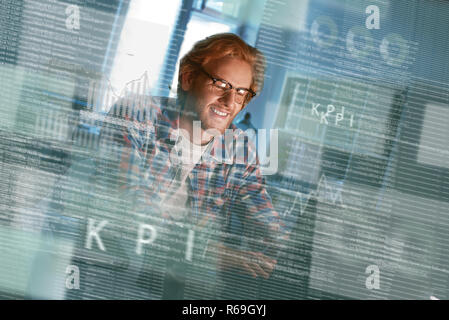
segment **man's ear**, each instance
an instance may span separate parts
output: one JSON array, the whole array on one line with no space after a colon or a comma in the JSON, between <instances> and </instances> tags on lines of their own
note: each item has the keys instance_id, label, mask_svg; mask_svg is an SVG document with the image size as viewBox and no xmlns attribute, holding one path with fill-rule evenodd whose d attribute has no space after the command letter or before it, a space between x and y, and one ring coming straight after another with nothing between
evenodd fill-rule
<instances>
[{"instance_id":1,"label":"man's ear","mask_svg":"<svg viewBox=\"0 0 449 320\"><path fill-rule=\"evenodd\" d=\"M181 86L184 91L189 91L192 87L193 86L194 74L191 70L190 72L186 72L181 75Z\"/></svg>"}]
</instances>

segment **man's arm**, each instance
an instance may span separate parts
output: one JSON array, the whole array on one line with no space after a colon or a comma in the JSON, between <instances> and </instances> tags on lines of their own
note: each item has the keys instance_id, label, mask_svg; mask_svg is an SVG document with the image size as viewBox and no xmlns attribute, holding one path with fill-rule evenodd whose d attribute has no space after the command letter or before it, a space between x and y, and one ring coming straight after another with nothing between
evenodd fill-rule
<instances>
[{"instance_id":1,"label":"man's arm","mask_svg":"<svg viewBox=\"0 0 449 320\"><path fill-rule=\"evenodd\" d=\"M242 246L231 246L226 243L219 244L217 249L221 251L220 258L222 268L231 267L235 267L255 277L260 276L267 278L274 268L280 245L279 239L289 237L285 225L278 213L273 208L270 197L265 188L265 180L260 172L257 158L254 164L246 165L239 165L235 166L234 179L234 195L229 214L234 214L238 211L245 213L240 215L243 219L243 235L241 235L243 242Z\"/></svg>"},{"instance_id":2,"label":"man's arm","mask_svg":"<svg viewBox=\"0 0 449 320\"><path fill-rule=\"evenodd\" d=\"M268 279L275 266L277 261L265 255L261 252L235 249L225 245L221 242L217 242L214 246L213 250L218 253L218 268L222 270L231 269L238 269L254 277L262 276L266 279Z\"/></svg>"},{"instance_id":3,"label":"man's arm","mask_svg":"<svg viewBox=\"0 0 449 320\"><path fill-rule=\"evenodd\" d=\"M146 196L148 185L152 185L147 180L152 177L145 173L149 166L147 161L151 161L153 155L156 150L155 144L156 142L157 118L160 109L149 98L133 97L129 97L120 100L113 106L105 119L104 126L102 129L102 145L101 152L106 161L113 159L112 167L113 173L115 170L118 191L121 198L126 201L128 210L135 212L143 213L148 209Z\"/></svg>"}]
</instances>

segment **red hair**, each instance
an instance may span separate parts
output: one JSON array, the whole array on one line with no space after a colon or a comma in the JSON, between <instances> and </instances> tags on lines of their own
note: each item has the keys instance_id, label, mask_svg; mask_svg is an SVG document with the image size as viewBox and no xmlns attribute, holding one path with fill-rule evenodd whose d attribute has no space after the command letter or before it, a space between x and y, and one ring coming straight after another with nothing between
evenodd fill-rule
<instances>
[{"instance_id":1,"label":"red hair","mask_svg":"<svg viewBox=\"0 0 449 320\"><path fill-rule=\"evenodd\" d=\"M249 45L235 34L229 33L223 33L210 36L196 43L193 47L180 61L178 81L178 98L182 100L185 96L185 92L181 89L181 78L183 74L190 72L198 72L198 65L202 66L215 59L219 59L228 56L239 58L251 65L252 69L252 82L250 88L256 93L262 89L264 80L265 63L265 59L262 53L257 49Z\"/></svg>"}]
</instances>

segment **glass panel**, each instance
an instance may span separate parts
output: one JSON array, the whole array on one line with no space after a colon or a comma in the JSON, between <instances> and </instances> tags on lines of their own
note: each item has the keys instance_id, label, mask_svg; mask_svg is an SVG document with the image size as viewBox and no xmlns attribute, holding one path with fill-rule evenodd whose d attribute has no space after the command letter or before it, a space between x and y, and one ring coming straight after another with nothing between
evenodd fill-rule
<instances>
[{"instance_id":1,"label":"glass panel","mask_svg":"<svg viewBox=\"0 0 449 320\"><path fill-rule=\"evenodd\" d=\"M408 0L340 0L189 1L97 0L64 2L55 0L25 1L2 0L0 10L0 298L11 299L430 299L449 299L449 235L449 125L449 63L448 2ZM233 32L262 52L266 60L264 87L246 107L240 109L212 90L206 92L197 78L187 94L189 105L177 98L179 60L199 41L214 33ZM254 79L252 71L234 60L221 70L236 88ZM211 143L207 134L199 143L189 135L205 129L222 130ZM242 130L226 135L233 122ZM204 120L195 128L192 120Z\"/></svg>"}]
</instances>

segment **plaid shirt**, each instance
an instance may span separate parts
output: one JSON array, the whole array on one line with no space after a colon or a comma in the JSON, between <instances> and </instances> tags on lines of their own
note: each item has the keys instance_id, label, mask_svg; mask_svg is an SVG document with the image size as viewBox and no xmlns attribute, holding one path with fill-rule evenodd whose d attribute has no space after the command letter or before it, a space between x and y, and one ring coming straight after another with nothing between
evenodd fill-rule
<instances>
[{"instance_id":1,"label":"plaid shirt","mask_svg":"<svg viewBox=\"0 0 449 320\"><path fill-rule=\"evenodd\" d=\"M186 181L188 192L188 214L185 221L196 229L217 236L215 239L235 248L257 250L263 251L268 254L276 254L273 248L280 234L286 234L285 227L278 213L274 210L265 187L265 180L261 174L256 152L249 142L245 144L242 131L231 125L233 139L226 139L224 135L214 138L207 148L202 157L189 174ZM177 142L179 121L179 109L174 99L154 97L137 100L123 100L116 104L110 112L108 119L125 119L119 126L112 126L117 131L109 133L119 150L118 155L120 166L120 187L122 195L127 198L134 211L141 215L150 215L165 224L173 222L161 203L165 191L169 189L175 178L181 162L173 148Z\"/></svg>"}]
</instances>

